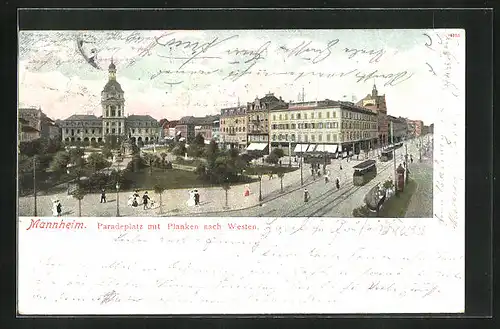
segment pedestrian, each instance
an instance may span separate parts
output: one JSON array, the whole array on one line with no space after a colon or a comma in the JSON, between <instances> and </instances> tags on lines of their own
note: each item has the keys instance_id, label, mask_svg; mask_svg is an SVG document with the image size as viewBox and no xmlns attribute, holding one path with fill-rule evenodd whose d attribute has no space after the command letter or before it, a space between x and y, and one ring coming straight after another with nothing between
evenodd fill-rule
<instances>
[{"instance_id":1,"label":"pedestrian","mask_svg":"<svg viewBox=\"0 0 500 329\"><path fill-rule=\"evenodd\" d=\"M57 204L57 200L53 200L52 203L52 215L55 217L59 216L58 215L57 208L58 210Z\"/></svg>"},{"instance_id":2,"label":"pedestrian","mask_svg":"<svg viewBox=\"0 0 500 329\"><path fill-rule=\"evenodd\" d=\"M413 158L411 154L410 155L410 162L413 163Z\"/></svg>"},{"instance_id":3,"label":"pedestrian","mask_svg":"<svg viewBox=\"0 0 500 329\"><path fill-rule=\"evenodd\" d=\"M304 192L304 202L308 202L310 198L310 197L309 193L307 189L305 189Z\"/></svg>"},{"instance_id":4,"label":"pedestrian","mask_svg":"<svg viewBox=\"0 0 500 329\"><path fill-rule=\"evenodd\" d=\"M198 190L195 190L194 193L195 193L194 195L195 201L195 205L198 206L200 205L200 196Z\"/></svg>"},{"instance_id":5,"label":"pedestrian","mask_svg":"<svg viewBox=\"0 0 500 329\"><path fill-rule=\"evenodd\" d=\"M134 197L132 202L132 206L134 207L138 207L138 204L137 197Z\"/></svg>"},{"instance_id":6,"label":"pedestrian","mask_svg":"<svg viewBox=\"0 0 500 329\"><path fill-rule=\"evenodd\" d=\"M340 188L340 181L338 177L337 176L335 183L338 191Z\"/></svg>"},{"instance_id":7,"label":"pedestrian","mask_svg":"<svg viewBox=\"0 0 500 329\"><path fill-rule=\"evenodd\" d=\"M105 189L102 189L101 194L101 195L100 203L104 203L102 202L106 203L106 198Z\"/></svg>"},{"instance_id":8,"label":"pedestrian","mask_svg":"<svg viewBox=\"0 0 500 329\"><path fill-rule=\"evenodd\" d=\"M62 206L59 200L57 200L57 216L60 217L62 213Z\"/></svg>"},{"instance_id":9,"label":"pedestrian","mask_svg":"<svg viewBox=\"0 0 500 329\"><path fill-rule=\"evenodd\" d=\"M325 183L326 185L329 181L329 178L327 174L326 173L324 177Z\"/></svg>"},{"instance_id":10,"label":"pedestrian","mask_svg":"<svg viewBox=\"0 0 500 329\"><path fill-rule=\"evenodd\" d=\"M340 170L342 170L342 165L340 163Z\"/></svg>"},{"instance_id":11,"label":"pedestrian","mask_svg":"<svg viewBox=\"0 0 500 329\"><path fill-rule=\"evenodd\" d=\"M146 191L143 196L143 209L145 210L147 209L148 201L149 199L150 201L149 195L148 197L148 192Z\"/></svg>"}]
</instances>

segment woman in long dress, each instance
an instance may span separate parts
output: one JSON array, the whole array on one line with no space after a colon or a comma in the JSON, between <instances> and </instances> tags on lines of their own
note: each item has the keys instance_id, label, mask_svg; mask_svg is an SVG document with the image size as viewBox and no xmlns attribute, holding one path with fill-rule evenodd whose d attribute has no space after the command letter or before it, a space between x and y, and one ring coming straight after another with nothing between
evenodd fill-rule
<instances>
[{"instance_id":1,"label":"woman in long dress","mask_svg":"<svg viewBox=\"0 0 500 329\"><path fill-rule=\"evenodd\" d=\"M53 200L52 205L52 215L55 217L59 216L58 215L57 208L57 204L58 204L56 200Z\"/></svg>"},{"instance_id":2,"label":"woman in long dress","mask_svg":"<svg viewBox=\"0 0 500 329\"><path fill-rule=\"evenodd\" d=\"M189 198L187 202L187 205L190 207L196 206L195 205L194 191L191 190L189 193Z\"/></svg>"}]
</instances>

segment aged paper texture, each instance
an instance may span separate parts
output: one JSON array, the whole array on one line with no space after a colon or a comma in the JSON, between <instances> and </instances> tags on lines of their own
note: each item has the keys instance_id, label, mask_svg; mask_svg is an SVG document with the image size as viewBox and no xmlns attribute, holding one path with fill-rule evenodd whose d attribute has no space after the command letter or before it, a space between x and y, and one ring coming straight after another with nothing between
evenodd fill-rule
<instances>
[{"instance_id":1,"label":"aged paper texture","mask_svg":"<svg viewBox=\"0 0 500 329\"><path fill-rule=\"evenodd\" d=\"M465 301L464 220L465 132L465 31L456 29L431 30L275 30L201 31L23 31L19 32L18 181L18 310L20 314L249 314L292 313L464 313Z\"/></svg>"}]
</instances>

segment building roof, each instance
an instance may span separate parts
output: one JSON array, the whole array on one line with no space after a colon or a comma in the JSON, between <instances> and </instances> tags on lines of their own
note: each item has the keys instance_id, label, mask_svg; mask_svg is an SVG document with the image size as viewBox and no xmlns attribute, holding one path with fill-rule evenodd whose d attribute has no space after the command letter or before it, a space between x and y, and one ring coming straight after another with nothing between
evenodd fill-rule
<instances>
[{"instance_id":1,"label":"building roof","mask_svg":"<svg viewBox=\"0 0 500 329\"><path fill-rule=\"evenodd\" d=\"M95 116L96 115L81 115L75 114L62 121L95 121L100 119Z\"/></svg>"},{"instance_id":2,"label":"building roof","mask_svg":"<svg viewBox=\"0 0 500 329\"><path fill-rule=\"evenodd\" d=\"M121 87L120 83L119 83L114 79L110 79L106 84L103 89L103 92L110 92L115 91L120 93L124 93L123 89Z\"/></svg>"},{"instance_id":3,"label":"building roof","mask_svg":"<svg viewBox=\"0 0 500 329\"><path fill-rule=\"evenodd\" d=\"M127 120L142 121L153 121L157 122L158 121L149 115L129 115L127 118Z\"/></svg>"},{"instance_id":4,"label":"building roof","mask_svg":"<svg viewBox=\"0 0 500 329\"><path fill-rule=\"evenodd\" d=\"M240 107L235 107L225 108L221 109L221 117L224 116L239 116L246 115L246 106L238 106Z\"/></svg>"},{"instance_id":5,"label":"building roof","mask_svg":"<svg viewBox=\"0 0 500 329\"><path fill-rule=\"evenodd\" d=\"M171 121L167 121L163 122L162 127L163 128L174 128L179 122L179 120L173 120Z\"/></svg>"},{"instance_id":6,"label":"building roof","mask_svg":"<svg viewBox=\"0 0 500 329\"><path fill-rule=\"evenodd\" d=\"M24 126L22 126L21 131L24 132L39 132L39 130L33 127L26 125Z\"/></svg>"},{"instance_id":7,"label":"building roof","mask_svg":"<svg viewBox=\"0 0 500 329\"><path fill-rule=\"evenodd\" d=\"M264 97L260 99L260 102L267 103L269 103L280 102L280 98L279 100L273 93L269 93L264 96Z\"/></svg>"}]
</instances>

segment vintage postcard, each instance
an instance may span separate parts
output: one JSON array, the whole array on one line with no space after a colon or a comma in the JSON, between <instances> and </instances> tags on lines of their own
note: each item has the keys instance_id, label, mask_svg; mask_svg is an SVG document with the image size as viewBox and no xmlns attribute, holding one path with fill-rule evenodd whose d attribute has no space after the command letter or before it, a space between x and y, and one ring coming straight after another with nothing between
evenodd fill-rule
<instances>
[{"instance_id":1,"label":"vintage postcard","mask_svg":"<svg viewBox=\"0 0 500 329\"><path fill-rule=\"evenodd\" d=\"M427 30L216 30L108 31L19 31L18 71L18 313L23 314L205 314L372 313L452 313L464 311L465 30L454 29Z\"/></svg>"}]
</instances>

